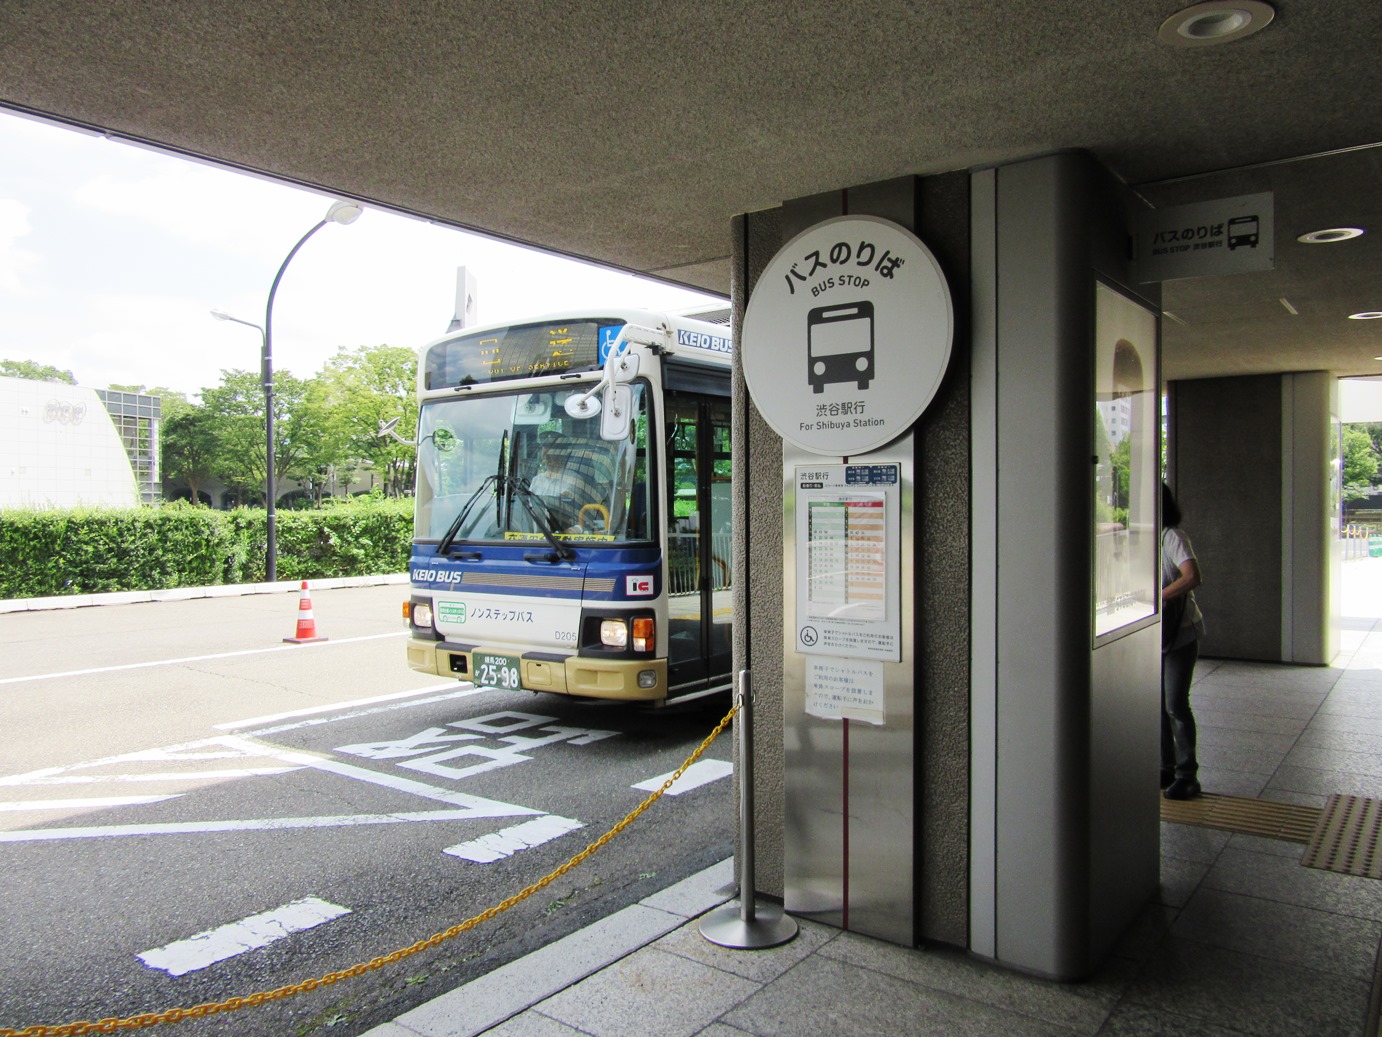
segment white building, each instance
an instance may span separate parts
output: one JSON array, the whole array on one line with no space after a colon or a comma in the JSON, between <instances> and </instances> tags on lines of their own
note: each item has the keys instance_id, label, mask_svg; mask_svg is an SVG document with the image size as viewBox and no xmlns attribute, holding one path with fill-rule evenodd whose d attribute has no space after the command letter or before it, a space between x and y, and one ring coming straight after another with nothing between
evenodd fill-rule
<instances>
[{"instance_id":1,"label":"white building","mask_svg":"<svg viewBox=\"0 0 1382 1037\"><path fill-rule=\"evenodd\" d=\"M40 508L82 505L136 506L140 499L129 457L112 420L95 390L62 383L0 377L0 508Z\"/></svg>"}]
</instances>

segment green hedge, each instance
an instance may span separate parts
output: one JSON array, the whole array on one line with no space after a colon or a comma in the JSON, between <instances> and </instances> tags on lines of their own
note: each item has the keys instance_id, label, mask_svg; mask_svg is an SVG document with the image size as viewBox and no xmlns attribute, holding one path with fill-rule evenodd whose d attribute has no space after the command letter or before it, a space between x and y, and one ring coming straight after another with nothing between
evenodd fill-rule
<instances>
[{"instance_id":1,"label":"green hedge","mask_svg":"<svg viewBox=\"0 0 1382 1037\"><path fill-rule=\"evenodd\" d=\"M3 599L262 582L265 577L266 516L262 509L243 508L225 512L180 503L130 509L0 510L0 595ZM295 580L406 572L412 533L413 500L360 498L321 509L277 512L277 578Z\"/></svg>"}]
</instances>

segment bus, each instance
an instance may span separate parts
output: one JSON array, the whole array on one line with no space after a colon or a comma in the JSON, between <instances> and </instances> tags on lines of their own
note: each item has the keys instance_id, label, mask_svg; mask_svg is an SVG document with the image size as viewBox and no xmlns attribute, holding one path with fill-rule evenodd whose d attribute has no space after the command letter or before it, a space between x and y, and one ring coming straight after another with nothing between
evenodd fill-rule
<instances>
[{"instance_id":1,"label":"bus","mask_svg":"<svg viewBox=\"0 0 1382 1037\"><path fill-rule=\"evenodd\" d=\"M561 314L510 325L459 330L422 347L419 365L415 529L410 565L407 660L414 670L497 688L662 705L729 690L732 640L730 332L724 325L688 317L635 310L602 310Z\"/></svg>"}]
</instances>

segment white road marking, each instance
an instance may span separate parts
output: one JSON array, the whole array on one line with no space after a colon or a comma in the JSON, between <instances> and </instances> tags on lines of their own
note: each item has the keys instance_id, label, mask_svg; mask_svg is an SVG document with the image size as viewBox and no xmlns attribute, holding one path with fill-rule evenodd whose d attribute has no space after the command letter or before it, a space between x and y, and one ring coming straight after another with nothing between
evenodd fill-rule
<instances>
[{"instance_id":1,"label":"white road marking","mask_svg":"<svg viewBox=\"0 0 1382 1037\"><path fill-rule=\"evenodd\" d=\"M0 843L34 842L117 837L202 834L238 831L270 831L405 823L462 821L491 816L508 816L482 813L465 809L376 814L212 821L196 822L136 824L130 825L28 830L0 832Z\"/></svg>"},{"instance_id":2,"label":"white road marking","mask_svg":"<svg viewBox=\"0 0 1382 1037\"><path fill-rule=\"evenodd\" d=\"M13 785L47 784L66 772L127 763L150 762L181 762L238 759L263 756L258 750L226 749L220 738L213 737L186 743L106 757L61 767L50 767L0 778L0 786ZM423 705L478 694L480 690L465 686L462 690L431 698L414 700L290 724L242 733L243 738L256 737L326 723ZM196 777L210 772L187 771L187 776ZM252 769L246 776L254 776L258 769ZM216 751L201 751L212 747L218 747ZM98 775L93 781L103 780ZM138 780L133 774L129 780Z\"/></svg>"},{"instance_id":3,"label":"white road marking","mask_svg":"<svg viewBox=\"0 0 1382 1037\"><path fill-rule=\"evenodd\" d=\"M336 747L336 752L371 759L396 761L396 766L454 780L460 780L490 770L532 760L529 751L561 743L584 745L613 736L619 732L553 725L556 718L512 711L503 711L482 717L448 723L443 727L430 727L409 737L388 741L358 743ZM497 748L465 744L489 734L502 744ZM452 767L447 761L476 756L484 762ZM449 733L449 729L460 729L471 733Z\"/></svg>"},{"instance_id":4,"label":"white road marking","mask_svg":"<svg viewBox=\"0 0 1382 1037\"><path fill-rule=\"evenodd\" d=\"M319 717L302 721L243 732L246 737L260 737L327 723L377 714L403 708L429 704L481 694L487 689L464 686L461 690L422 699L415 699L397 704L357 710L327 717Z\"/></svg>"},{"instance_id":5,"label":"white road marking","mask_svg":"<svg viewBox=\"0 0 1382 1037\"><path fill-rule=\"evenodd\" d=\"M263 755L402 792L473 810L475 817L492 817L540 815L543 811L503 803L427 784L411 779L384 773L316 756L310 753L257 745L236 736L228 736L221 741L231 747L253 749Z\"/></svg>"},{"instance_id":6,"label":"white road marking","mask_svg":"<svg viewBox=\"0 0 1382 1037\"><path fill-rule=\"evenodd\" d=\"M138 783L149 782L226 780L249 777L272 776L302 769L295 766L267 766L238 769L153 773L110 774L95 776L62 775L52 776L27 776L21 781L13 779L0 779L0 786L7 785L46 786L58 785Z\"/></svg>"},{"instance_id":7,"label":"white road marking","mask_svg":"<svg viewBox=\"0 0 1382 1037\"><path fill-rule=\"evenodd\" d=\"M731 775L733 771L732 763L718 760L702 760L690 766L668 790L666 795L675 796L691 791L701 786ZM672 771L636 784L632 788L650 792L658 790L676 771Z\"/></svg>"},{"instance_id":8,"label":"white road marking","mask_svg":"<svg viewBox=\"0 0 1382 1037\"><path fill-rule=\"evenodd\" d=\"M179 795L157 795L149 796L112 797L35 801L20 801L0 802L0 811L55 810L101 808L120 806L151 804L177 798Z\"/></svg>"},{"instance_id":9,"label":"white road marking","mask_svg":"<svg viewBox=\"0 0 1382 1037\"><path fill-rule=\"evenodd\" d=\"M62 767L53 767L0 778L0 786L14 786L188 779L277 773L307 767L445 804L457 809L351 815L253 819L234 819L178 823L159 823L0 832L0 843L239 831L262 831L415 822L460 821L496 817L543 815L541 810L485 799L420 782L254 741L255 736L480 694L482 690L466 686L460 690L428 698L414 698L327 717L317 717L274 727L113 756ZM74 776L71 771L138 762L182 762L252 758L273 760L288 766L244 768L242 772L188 770L183 776L174 773Z\"/></svg>"},{"instance_id":10,"label":"white road marking","mask_svg":"<svg viewBox=\"0 0 1382 1037\"><path fill-rule=\"evenodd\" d=\"M426 799L441 802L458 809L376 814L228 820L176 823L139 824L58 829L41 829L0 832L0 843L149 835L194 834L234 831L258 831L415 822L471 820L498 817L542 815L541 810L491 800L315 756L309 753L256 744L243 736L224 736L201 744L217 744L244 754L270 758L301 767L307 767Z\"/></svg>"},{"instance_id":11,"label":"white road marking","mask_svg":"<svg viewBox=\"0 0 1382 1037\"><path fill-rule=\"evenodd\" d=\"M584 826L583 822L554 815L547 815L479 838L444 849L444 853L478 863L489 863L506 858L517 852L543 844Z\"/></svg>"},{"instance_id":12,"label":"white road marking","mask_svg":"<svg viewBox=\"0 0 1382 1037\"><path fill-rule=\"evenodd\" d=\"M452 680L445 683L418 689L345 702L312 707L271 715L213 725L214 730L232 730L289 719L334 711L355 709L364 706L448 690L454 690L459 682Z\"/></svg>"},{"instance_id":13,"label":"white road marking","mask_svg":"<svg viewBox=\"0 0 1382 1037\"><path fill-rule=\"evenodd\" d=\"M309 929L349 913L350 909L336 905L316 897L307 897L275 909L135 955L148 966L178 976L201 969L220 961L267 945L295 933Z\"/></svg>"},{"instance_id":14,"label":"white road marking","mask_svg":"<svg viewBox=\"0 0 1382 1037\"><path fill-rule=\"evenodd\" d=\"M46 768L0 778L0 786L6 786L67 783L97 783L108 780L119 781L158 780L158 774L152 778L138 773L109 775L73 776L69 772L99 768L120 764L145 763L200 763L208 761L233 760L262 757L259 752L247 753L240 749L228 749L216 737L182 744L115 755L61 767ZM226 772L189 769L181 775L185 778L194 778L204 775L216 775ZM262 768L246 768L251 772L257 772ZM284 768L273 768L281 773Z\"/></svg>"},{"instance_id":15,"label":"white road marking","mask_svg":"<svg viewBox=\"0 0 1382 1037\"><path fill-rule=\"evenodd\" d=\"M173 665L285 651L300 652L306 648L317 649L377 639L407 636L407 630L385 634L367 635L357 637L334 639L310 645L278 645L270 647L171 659L158 660L70 671L37 674L15 677L0 678L0 685L107 673L161 666Z\"/></svg>"}]
</instances>

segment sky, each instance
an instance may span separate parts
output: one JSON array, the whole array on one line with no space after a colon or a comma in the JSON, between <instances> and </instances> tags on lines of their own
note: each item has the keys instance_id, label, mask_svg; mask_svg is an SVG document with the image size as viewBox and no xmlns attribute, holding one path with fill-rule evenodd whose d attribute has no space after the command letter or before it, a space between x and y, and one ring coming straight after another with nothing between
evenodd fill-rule
<instances>
[{"instance_id":1,"label":"sky","mask_svg":"<svg viewBox=\"0 0 1382 1037\"><path fill-rule=\"evenodd\" d=\"M262 339L256 329L211 318L213 308L262 327L272 277L298 239L324 217L334 197L0 111L0 359L36 362L74 373L78 384L101 389L113 384L164 387L194 395L220 383L222 369L258 370ZM386 344L416 349L446 332L456 307L457 267L465 266L476 278L477 324L508 322L569 308L614 305L674 311L718 301L714 297L367 207L350 226L329 223L310 238L288 266L274 299L273 368L310 378L340 349Z\"/></svg>"}]
</instances>

